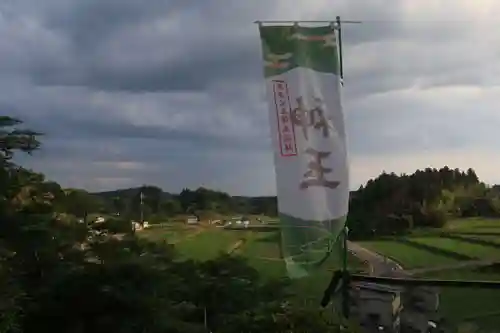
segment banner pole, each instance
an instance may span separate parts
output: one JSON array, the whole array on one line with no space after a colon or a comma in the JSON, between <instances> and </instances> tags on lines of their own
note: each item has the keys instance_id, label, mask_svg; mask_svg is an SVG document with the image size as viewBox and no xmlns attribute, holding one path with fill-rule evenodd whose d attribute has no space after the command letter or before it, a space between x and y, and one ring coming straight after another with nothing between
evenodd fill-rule
<instances>
[{"instance_id":1,"label":"banner pole","mask_svg":"<svg viewBox=\"0 0 500 333\"><path fill-rule=\"evenodd\" d=\"M342 85L343 83L343 58L342 39L342 32L341 21L340 16L337 16L336 19L336 25L338 32L339 58L339 67L340 77L342 81Z\"/></svg>"},{"instance_id":2,"label":"banner pole","mask_svg":"<svg viewBox=\"0 0 500 333\"><path fill-rule=\"evenodd\" d=\"M343 244L343 249L342 254L343 258L342 263L342 311L345 319L349 318L349 274L347 262L348 254L348 245L347 240L348 234L346 225L344 226L342 234ZM336 16L336 26L338 31L339 59L339 68L341 83L343 86L343 59L342 36L342 32L341 21L340 16Z\"/></svg>"}]
</instances>

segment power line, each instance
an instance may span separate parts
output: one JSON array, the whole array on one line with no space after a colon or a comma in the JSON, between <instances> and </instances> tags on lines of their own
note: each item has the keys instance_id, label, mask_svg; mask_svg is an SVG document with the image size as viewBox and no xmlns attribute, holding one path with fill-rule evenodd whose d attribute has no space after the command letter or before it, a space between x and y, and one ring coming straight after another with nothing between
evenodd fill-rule
<instances>
[{"instance_id":1,"label":"power line","mask_svg":"<svg viewBox=\"0 0 500 333\"><path fill-rule=\"evenodd\" d=\"M264 21L256 20L258 21L254 21L254 23L258 24L262 24L271 23L269 24L278 23L335 23L338 21L334 20L262 20ZM340 23L357 24L363 23L362 21L346 20L341 20Z\"/></svg>"}]
</instances>

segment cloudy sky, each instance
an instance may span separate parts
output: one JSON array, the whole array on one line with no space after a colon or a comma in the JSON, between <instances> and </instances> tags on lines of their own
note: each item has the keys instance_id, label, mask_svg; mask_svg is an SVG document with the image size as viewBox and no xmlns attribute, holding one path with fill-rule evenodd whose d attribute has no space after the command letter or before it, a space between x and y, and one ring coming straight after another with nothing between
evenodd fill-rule
<instances>
[{"instance_id":1,"label":"cloudy sky","mask_svg":"<svg viewBox=\"0 0 500 333\"><path fill-rule=\"evenodd\" d=\"M429 166L473 167L482 179L490 183L500 182L500 36L497 19L500 14L500 2L496 0L312 0L305 1L154 0L4 0L0 2L0 103L2 113L19 117L32 128L45 133L43 149L32 157L20 159L23 164L43 172L67 187L82 187L93 191L152 184L173 192L202 185L244 195L275 194L275 181L262 72L260 41L255 20L333 19L337 15L353 20L363 20L364 24L344 26L345 78L344 101L351 165L351 182L353 189L382 171L409 172Z\"/></svg>"}]
</instances>

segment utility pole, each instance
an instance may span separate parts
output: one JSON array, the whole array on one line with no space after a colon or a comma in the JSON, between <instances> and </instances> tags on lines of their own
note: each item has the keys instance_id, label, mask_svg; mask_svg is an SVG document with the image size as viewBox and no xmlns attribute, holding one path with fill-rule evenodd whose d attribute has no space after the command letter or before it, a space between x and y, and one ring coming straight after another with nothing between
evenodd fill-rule
<instances>
[{"instance_id":1,"label":"utility pole","mask_svg":"<svg viewBox=\"0 0 500 333\"><path fill-rule=\"evenodd\" d=\"M144 221L143 204L143 197L144 197L142 189L141 188L140 197L140 221L141 225L144 225Z\"/></svg>"}]
</instances>

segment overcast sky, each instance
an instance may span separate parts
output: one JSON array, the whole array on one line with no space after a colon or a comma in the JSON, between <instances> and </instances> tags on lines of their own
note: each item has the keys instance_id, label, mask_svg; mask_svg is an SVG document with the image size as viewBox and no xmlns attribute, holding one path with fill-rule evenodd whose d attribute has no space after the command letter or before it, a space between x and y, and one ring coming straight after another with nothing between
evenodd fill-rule
<instances>
[{"instance_id":1,"label":"overcast sky","mask_svg":"<svg viewBox=\"0 0 500 333\"><path fill-rule=\"evenodd\" d=\"M500 37L497 20L500 14L500 2L496 0L310 0L306 1L154 0L4 0L0 2L0 104L3 114L19 117L34 129L45 133L43 149L34 156L19 160L25 165L43 172L66 187L82 187L93 191L153 184L175 193L184 187L194 188L201 185L243 195L275 195L275 179L262 71L260 40L255 20L334 19L337 14L345 19L364 20L364 24L344 26L345 66L344 106L348 131L352 188L356 187L383 171L408 172L429 166L474 167L481 179L491 183L500 182Z\"/></svg>"}]
</instances>

